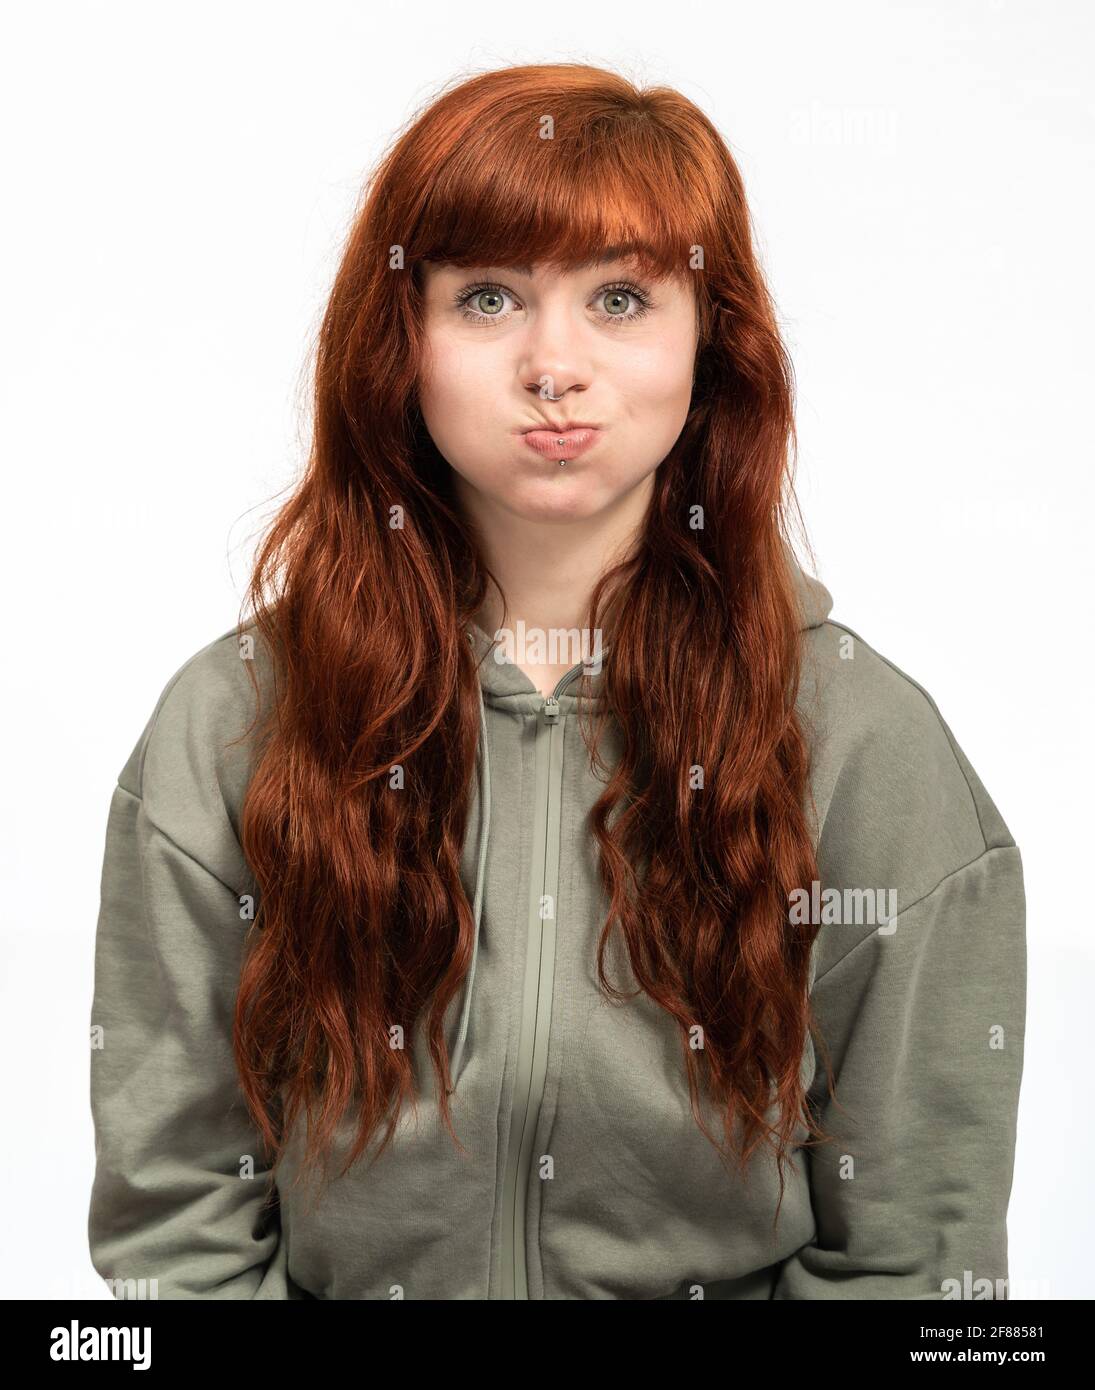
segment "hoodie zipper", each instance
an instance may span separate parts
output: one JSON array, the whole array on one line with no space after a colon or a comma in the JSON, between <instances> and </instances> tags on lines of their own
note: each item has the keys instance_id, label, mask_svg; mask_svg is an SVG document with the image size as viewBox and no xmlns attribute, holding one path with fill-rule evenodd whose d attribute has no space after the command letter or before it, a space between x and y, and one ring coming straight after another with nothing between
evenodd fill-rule
<instances>
[{"instance_id":1,"label":"hoodie zipper","mask_svg":"<svg viewBox=\"0 0 1095 1390\"><path fill-rule=\"evenodd\" d=\"M519 1042L502 1204L502 1298L523 1300L528 1298L525 1222L534 1143L545 1088L548 1045L554 986L560 846L563 735L565 719L560 717L559 694L582 673L581 662L560 679L551 695L544 698L537 720L535 752L536 783L535 816L526 961L521 1007ZM550 901L551 916L541 916L541 903Z\"/></svg>"}]
</instances>

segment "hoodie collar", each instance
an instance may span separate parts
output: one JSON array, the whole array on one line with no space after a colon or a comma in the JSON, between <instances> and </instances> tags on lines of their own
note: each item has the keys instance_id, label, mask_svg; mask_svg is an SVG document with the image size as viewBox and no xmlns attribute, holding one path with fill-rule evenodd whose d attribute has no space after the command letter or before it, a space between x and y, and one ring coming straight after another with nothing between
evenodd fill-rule
<instances>
[{"instance_id":1,"label":"hoodie collar","mask_svg":"<svg viewBox=\"0 0 1095 1390\"><path fill-rule=\"evenodd\" d=\"M544 697L520 666L505 660L503 648L473 621L466 628L479 666L480 680L485 699L493 705L503 701L507 708L531 713L540 710ZM822 582L804 572L789 550L788 555L800 617L800 631L816 628L824 623L833 609L832 594ZM559 697L561 703L575 704L581 684L581 663L562 678L566 684ZM594 699L598 699L603 677L603 665L612 644L604 642L601 653L602 669L591 675L590 690Z\"/></svg>"}]
</instances>

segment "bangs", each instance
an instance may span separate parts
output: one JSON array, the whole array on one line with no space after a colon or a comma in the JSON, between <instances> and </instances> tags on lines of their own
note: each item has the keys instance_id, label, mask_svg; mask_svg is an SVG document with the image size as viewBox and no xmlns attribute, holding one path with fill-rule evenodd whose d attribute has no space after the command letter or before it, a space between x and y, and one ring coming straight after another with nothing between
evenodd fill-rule
<instances>
[{"instance_id":1,"label":"bangs","mask_svg":"<svg viewBox=\"0 0 1095 1390\"><path fill-rule=\"evenodd\" d=\"M630 258L643 274L654 280L690 272L695 248L709 243L700 210L711 205L699 168L682 165L682 146L654 120L632 112L602 114L569 132L562 121L552 138L540 138L538 119L521 110L511 117L497 115L466 131L439 166L424 198L411 246L413 259L469 265L512 266L527 273L539 263L560 271L582 269L604 259Z\"/></svg>"}]
</instances>

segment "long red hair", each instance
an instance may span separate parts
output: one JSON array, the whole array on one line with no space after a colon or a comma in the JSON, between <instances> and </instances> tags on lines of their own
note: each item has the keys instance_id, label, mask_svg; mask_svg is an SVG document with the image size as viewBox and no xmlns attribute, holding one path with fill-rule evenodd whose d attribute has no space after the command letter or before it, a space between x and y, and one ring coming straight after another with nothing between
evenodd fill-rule
<instances>
[{"instance_id":1,"label":"long red hair","mask_svg":"<svg viewBox=\"0 0 1095 1390\"><path fill-rule=\"evenodd\" d=\"M423 348L421 262L576 267L612 249L635 254L647 276L687 275L696 291L700 330L692 406L680 439L660 466L641 545L597 584L588 616L595 631L612 596L611 648L587 742L594 757L605 720L616 719L623 749L591 818L610 909L597 949L600 986L616 1000L631 996L607 980L603 957L610 931L622 931L636 984L679 1022L693 1113L710 1140L697 1104L702 1084L723 1115L723 1139L743 1166L762 1138L776 1149L781 1181L787 1149L817 1133L800 1068L810 1032L809 957L817 927L791 927L788 893L818 877L807 816L808 748L796 714L801 636L785 528L793 498L793 375L754 249L742 180L727 147L705 115L672 88L643 89L594 66L517 66L480 74L443 93L398 137L375 171L350 233L318 337L311 451L303 478L261 542L247 595L274 674L241 819L242 847L257 884L259 905L240 980L233 1041L245 1098L277 1165L297 1116L308 1117L305 1169L327 1152L338 1121L354 1104L358 1123L347 1170L385 1122L382 1152L415 1085L411 1049L390 1046L390 1025L425 1028L444 1124L453 1138L444 1014L469 969L475 925L459 872L478 742L478 672L463 628L483 603L489 573L454 499L449 470L424 428L415 397ZM389 790L392 765L405 768L405 789ZM688 1045L698 1023L704 1047Z\"/></svg>"}]
</instances>

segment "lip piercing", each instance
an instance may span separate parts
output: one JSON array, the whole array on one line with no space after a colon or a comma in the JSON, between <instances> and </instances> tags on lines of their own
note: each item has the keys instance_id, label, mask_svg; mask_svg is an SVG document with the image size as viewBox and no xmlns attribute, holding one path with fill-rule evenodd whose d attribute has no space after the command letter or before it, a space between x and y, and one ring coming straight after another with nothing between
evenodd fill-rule
<instances>
[{"instance_id":1,"label":"lip piercing","mask_svg":"<svg viewBox=\"0 0 1095 1390\"><path fill-rule=\"evenodd\" d=\"M566 465L567 460L563 459L559 461L561 467ZM561 446L565 444L565 439L559 439L558 442Z\"/></svg>"}]
</instances>

